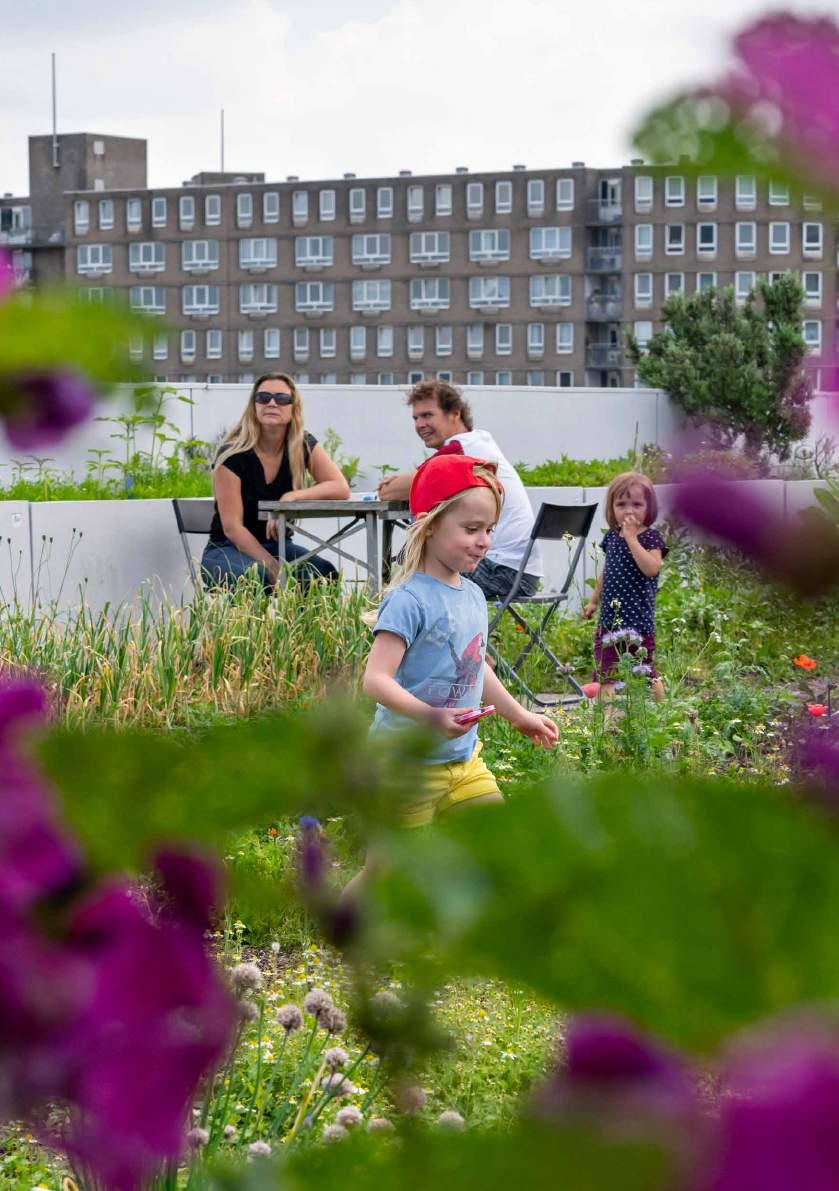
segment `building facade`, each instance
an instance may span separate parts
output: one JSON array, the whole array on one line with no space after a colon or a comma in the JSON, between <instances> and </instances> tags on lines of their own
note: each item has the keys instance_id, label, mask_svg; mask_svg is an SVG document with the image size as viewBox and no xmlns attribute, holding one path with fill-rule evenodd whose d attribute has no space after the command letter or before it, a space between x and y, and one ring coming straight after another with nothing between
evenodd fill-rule
<instances>
[{"instance_id":1,"label":"building facade","mask_svg":"<svg viewBox=\"0 0 839 1191\"><path fill-rule=\"evenodd\" d=\"M262 174L199 174L179 188L147 189L144 160L114 142L122 157L107 176L111 139L90 136L102 151L86 165L85 185L63 191L61 245L63 277L93 301L118 296L160 322L147 362L155 376L171 381L246 381L267 370L287 370L307 383L409 383L432 374L463 384L583 385L629 387L635 379L623 346L628 327L643 343L661 324L661 308L667 294L730 284L742 302L759 278L795 271L806 292L805 336L815 355L831 348L837 337L837 224L810 199L797 208L781 186L758 184L752 176L692 178L675 168L655 170L638 161L615 170L592 169L579 162L566 169L472 174L461 168L453 174L380 178L268 183Z\"/></svg>"}]
</instances>

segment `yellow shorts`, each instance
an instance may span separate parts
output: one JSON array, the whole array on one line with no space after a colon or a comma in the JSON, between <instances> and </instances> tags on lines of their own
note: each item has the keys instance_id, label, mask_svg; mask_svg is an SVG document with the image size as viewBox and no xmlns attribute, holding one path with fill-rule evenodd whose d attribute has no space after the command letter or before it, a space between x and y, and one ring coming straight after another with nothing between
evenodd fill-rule
<instances>
[{"instance_id":1,"label":"yellow shorts","mask_svg":"<svg viewBox=\"0 0 839 1191\"><path fill-rule=\"evenodd\" d=\"M458 805L493 794L500 796L500 792L495 778L480 757L482 745L479 740L471 757L466 762L425 765L420 778L420 787L416 796L400 804L397 817L400 825L407 827L419 827L428 825L438 816Z\"/></svg>"}]
</instances>

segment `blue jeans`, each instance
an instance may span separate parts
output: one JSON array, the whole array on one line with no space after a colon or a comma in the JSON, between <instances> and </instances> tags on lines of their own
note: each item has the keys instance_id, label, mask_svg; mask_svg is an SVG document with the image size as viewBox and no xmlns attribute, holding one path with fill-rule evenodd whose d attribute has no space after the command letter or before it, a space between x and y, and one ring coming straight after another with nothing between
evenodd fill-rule
<instances>
[{"instance_id":1,"label":"blue jeans","mask_svg":"<svg viewBox=\"0 0 839 1191\"><path fill-rule=\"evenodd\" d=\"M514 568L492 562L484 557L474 572L467 575L484 593L488 600L503 599L512 588L517 572ZM540 582L539 578L524 572L516 595L529 596L535 595Z\"/></svg>"},{"instance_id":2,"label":"blue jeans","mask_svg":"<svg viewBox=\"0 0 839 1191\"><path fill-rule=\"evenodd\" d=\"M266 591L271 591L273 584L266 567L241 551L228 541L217 543L210 541L206 545L201 562L201 571L205 584L210 587L219 586L234 586L238 578L250 570L256 568ZM313 579L337 580L338 572L331 563L316 556L291 572L304 587ZM290 563L306 553L306 549L287 537L284 552L285 561ZM275 557L279 559L279 543L275 540L265 540L264 549Z\"/></svg>"}]
</instances>

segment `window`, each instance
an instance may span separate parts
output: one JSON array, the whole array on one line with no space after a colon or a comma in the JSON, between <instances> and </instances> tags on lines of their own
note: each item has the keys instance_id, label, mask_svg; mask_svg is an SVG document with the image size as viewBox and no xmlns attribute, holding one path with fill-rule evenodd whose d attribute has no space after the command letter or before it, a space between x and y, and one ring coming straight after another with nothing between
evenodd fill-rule
<instances>
[{"instance_id":1,"label":"window","mask_svg":"<svg viewBox=\"0 0 839 1191\"><path fill-rule=\"evenodd\" d=\"M684 294L685 290L685 282L684 273L678 272L669 272L665 274L665 298L675 294Z\"/></svg>"},{"instance_id":2,"label":"window","mask_svg":"<svg viewBox=\"0 0 839 1191\"><path fill-rule=\"evenodd\" d=\"M802 275L802 284L805 296L805 305L819 307L822 303L822 274L819 272L808 272L804 271Z\"/></svg>"},{"instance_id":3,"label":"window","mask_svg":"<svg viewBox=\"0 0 839 1191\"><path fill-rule=\"evenodd\" d=\"M293 336L293 354L295 360L304 360L308 358L310 349L309 345L310 341L309 329L299 327L294 329Z\"/></svg>"},{"instance_id":4,"label":"window","mask_svg":"<svg viewBox=\"0 0 839 1191\"><path fill-rule=\"evenodd\" d=\"M735 250L738 258L748 258L756 255L757 247L757 224L753 222L735 222Z\"/></svg>"},{"instance_id":5,"label":"window","mask_svg":"<svg viewBox=\"0 0 839 1191\"><path fill-rule=\"evenodd\" d=\"M278 309L278 285L269 283L250 283L239 286L239 309L241 314L260 314L275 313Z\"/></svg>"},{"instance_id":6,"label":"window","mask_svg":"<svg viewBox=\"0 0 839 1191\"><path fill-rule=\"evenodd\" d=\"M360 187L352 187L349 191L349 213L350 223L362 222L366 216L366 192L364 188Z\"/></svg>"},{"instance_id":7,"label":"window","mask_svg":"<svg viewBox=\"0 0 839 1191\"><path fill-rule=\"evenodd\" d=\"M220 313L219 297L220 291L217 285L184 285L182 292L182 312L186 315L196 315L200 316Z\"/></svg>"},{"instance_id":8,"label":"window","mask_svg":"<svg viewBox=\"0 0 839 1191\"><path fill-rule=\"evenodd\" d=\"M428 264L444 262L448 262L450 258L450 233L446 231L438 232L411 232L409 244L410 259L412 263Z\"/></svg>"},{"instance_id":9,"label":"window","mask_svg":"<svg viewBox=\"0 0 839 1191\"><path fill-rule=\"evenodd\" d=\"M453 348L453 330L451 326L437 326L435 329L435 353L438 357L451 355Z\"/></svg>"},{"instance_id":10,"label":"window","mask_svg":"<svg viewBox=\"0 0 839 1191\"><path fill-rule=\"evenodd\" d=\"M351 373L350 378L350 384L355 385L367 385L367 378L366 374L358 373Z\"/></svg>"},{"instance_id":11,"label":"window","mask_svg":"<svg viewBox=\"0 0 839 1191\"><path fill-rule=\"evenodd\" d=\"M757 199L756 178L750 175L738 175L736 179L735 194L735 205L738 210L752 210L756 208Z\"/></svg>"},{"instance_id":12,"label":"window","mask_svg":"<svg viewBox=\"0 0 839 1191\"><path fill-rule=\"evenodd\" d=\"M558 387L573 387L574 381L574 375L573 371L568 371L562 370L556 372L556 383Z\"/></svg>"},{"instance_id":13,"label":"window","mask_svg":"<svg viewBox=\"0 0 839 1191\"><path fill-rule=\"evenodd\" d=\"M142 201L138 198L130 198L126 200L126 225L129 232L137 231L141 228L142 220Z\"/></svg>"},{"instance_id":14,"label":"window","mask_svg":"<svg viewBox=\"0 0 839 1191\"><path fill-rule=\"evenodd\" d=\"M497 355L507 355L512 354L513 342L513 329L511 324L497 324L495 330L495 351Z\"/></svg>"},{"instance_id":15,"label":"window","mask_svg":"<svg viewBox=\"0 0 839 1191\"><path fill-rule=\"evenodd\" d=\"M281 347L281 333L279 328L265 328L263 332L263 354L266 359L275 359L280 357Z\"/></svg>"},{"instance_id":16,"label":"window","mask_svg":"<svg viewBox=\"0 0 839 1191\"><path fill-rule=\"evenodd\" d=\"M653 331L653 324L649 321L636 321L634 324L634 335L640 347L645 348L652 337Z\"/></svg>"},{"instance_id":17,"label":"window","mask_svg":"<svg viewBox=\"0 0 839 1191\"><path fill-rule=\"evenodd\" d=\"M441 370L436 372L436 379L448 382L448 383L452 383L453 379L453 373L449 370Z\"/></svg>"},{"instance_id":18,"label":"window","mask_svg":"<svg viewBox=\"0 0 839 1191\"><path fill-rule=\"evenodd\" d=\"M512 212L513 200L513 191L512 182L508 180L495 182L495 210L496 214L506 214Z\"/></svg>"},{"instance_id":19,"label":"window","mask_svg":"<svg viewBox=\"0 0 839 1191\"><path fill-rule=\"evenodd\" d=\"M144 345L143 336L130 336L128 347L129 351L129 358L134 361L142 361L144 353Z\"/></svg>"},{"instance_id":20,"label":"window","mask_svg":"<svg viewBox=\"0 0 839 1191\"><path fill-rule=\"evenodd\" d=\"M803 207L807 210L814 210L818 211L822 210L822 200L817 196L805 194L802 197L802 201Z\"/></svg>"},{"instance_id":21,"label":"window","mask_svg":"<svg viewBox=\"0 0 839 1191\"><path fill-rule=\"evenodd\" d=\"M561 178L556 180L556 209L563 211L573 210L575 203L575 183L573 178Z\"/></svg>"},{"instance_id":22,"label":"window","mask_svg":"<svg viewBox=\"0 0 839 1191\"><path fill-rule=\"evenodd\" d=\"M712 257L716 255L717 249L717 223L698 223L696 233L697 241L696 243L697 255L708 257Z\"/></svg>"},{"instance_id":23,"label":"window","mask_svg":"<svg viewBox=\"0 0 839 1191\"><path fill-rule=\"evenodd\" d=\"M308 221L309 209L309 195L308 191L301 190L293 191L292 200L292 222L296 226L306 223Z\"/></svg>"},{"instance_id":24,"label":"window","mask_svg":"<svg viewBox=\"0 0 839 1191\"><path fill-rule=\"evenodd\" d=\"M191 229L194 225L195 221L195 200L193 196L189 195L181 195L179 199L179 227L183 230Z\"/></svg>"},{"instance_id":25,"label":"window","mask_svg":"<svg viewBox=\"0 0 839 1191\"><path fill-rule=\"evenodd\" d=\"M430 278L415 278L410 280L410 307L414 310L435 310L448 309L450 305L450 283L448 278L428 277Z\"/></svg>"},{"instance_id":26,"label":"window","mask_svg":"<svg viewBox=\"0 0 839 1191\"><path fill-rule=\"evenodd\" d=\"M336 217L336 193L334 189L326 189L319 192L319 213L321 221L333 221Z\"/></svg>"},{"instance_id":27,"label":"window","mask_svg":"<svg viewBox=\"0 0 839 1191\"><path fill-rule=\"evenodd\" d=\"M453 205L453 191L452 184L438 184L435 189L435 215L439 217L452 215Z\"/></svg>"},{"instance_id":28,"label":"window","mask_svg":"<svg viewBox=\"0 0 839 1191\"><path fill-rule=\"evenodd\" d=\"M735 273L735 299L738 304L744 303L754 288L756 283L756 273L753 271L739 271Z\"/></svg>"},{"instance_id":29,"label":"window","mask_svg":"<svg viewBox=\"0 0 839 1191\"><path fill-rule=\"evenodd\" d=\"M395 376L393 372L379 372L377 376L377 383L380 385L386 385L391 386L395 384Z\"/></svg>"},{"instance_id":30,"label":"window","mask_svg":"<svg viewBox=\"0 0 839 1191\"><path fill-rule=\"evenodd\" d=\"M474 309L494 309L510 307L511 283L509 277L498 277L472 276L469 280L469 306Z\"/></svg>"},{"instance_id":31,"label":"window","mask_svg":"<svg viewBox=\"0 0 839 1191\"><path fill-rule=\"evenodd\" d=\"M275 223L279 222L280 214L280 197L278 192L263 192L262 199L262 218L264 223Z\"/></svg>"},{"instance_id":32,"label":"window","mask_svg":"<svg viewBox=\"0 0 839 1191\"><path fill-rule=\"evenodd\" d=\"M337 332L335 328L321 328L319 335L319 351L321 358L325 359L334 358L337 353Z\"/></svg>"},{"instance_id":33,"label":"window","mask_svg":"<svg viewBox=\"0 0 839 1191\"><path fill-rule=\"evenodd\" d=\"M237 381L241 384L253 384L255 378L253 372L242 372L238 374Z\"/></svg>"},{"instance_id":34,"label":"window","mask_svg":"<svg viewBox=\"0 0 839 1191\"><path fill-rule=\"evenodd\" d=\"M379 357L387 358L392 357L394 350L394 328L391 326L380 326L377 328L376 345L376 352Z\"/></svg>"},{"instance_id":35,"label":"window","mask_svg":"<svg viewBox=\"0 0 839 1191\"><path fill-rule=\"evenodd\" d=\"M242 269L258 268L263 269L276 267L277 261L277 240L273 238L255 238L239 240L239 264Z\"/></svg>"},{"instance_id":36,"label":"window","mask_svg":"<svg viewBox=\"0 0 839 1191\"><path fill-rule=\"evenodd\" d=\"M467 356L471 359L481 358L484 350L484 325L481 323L467 325Z\"/></svg>"},{"instance_id":37,"label":"window","mask_svg":"<svg viewBox=\"0 0 839 1191\"><path fill-rule=\"evenodd\" d=\"M543 323L531 323L527 325L527 351L529 356L536 356L540 357L544 354L545 346L545 328Z\"/></svg>"},{"instance_id":38,"label":"window","mask_svg":"<svg viewBox=\"0 0 839 1191\"><path fill-rule=\"evenodd\" d=\"M163 287L155 286L131 286L129 292L130 309L146 313L165 314L165 291Z\"/></svg>"},{"instance_id":39,"label":"window","mask_svg":"<svg viewBox=\"0 0 839 1191\"><path fill-rule=\"evenodd\" d=\"M545 373L543 370L527 371L526 377L528 386L545 386Z\"/></svg>"},{"instance_id":40,"label":"window","mask_svg":"<svg viewBox=\"0 0 839 1191\"><path fill-rule=\"evenodd\" d=\"M700 209L712 209L716 208L718 200L718 181L716 176L699 176L697 180L697 204Z\"/></svg>"},{"instance_id":41,"label":"window","mask_svg":"<svg viewBox=\"0 0 839 1191\"><path fill-rule=\"evenodd\" d=\"M90 220L89 211L90 205L87 200L77 200L74 204L74 230L76 234L84 234L88 232L90 224Z\"/></svg>"},{"instance_id":42,"label":"window","mask_svg":"<svg viewBox=\"0 0 839 1191\"><path fill-rule=\"evenodd\" d=\"M698 272L697 277L696 290L701 293L716 287L717 283L717 276L715 272Z\"/></svg>"},{"instance_id":43,"label":"window","mask_svg":"<svg viewBox=\"0 0 839 1191\"><path fill-rule=\"evenodd\" d=\"M802 249L804 257L819 258L823 255L823 225L820 223L806 222L802 224Z\"/></svg>"},{"instance_id":44,"label":"window","mask_svg":"<svg viewBox=\"0 0 839 1191\"><path fill-rule=\"evenodd\" d=\"M114 204L112 199L100 199L98 206L99 230L109 230L113 228L114 224Z\"/></svg>"},{"instance_id":45,"label":"window","mask_svg":"<svg viewBox=\"0 0 839 1191\"><path fill-rule=\"evenodd\" d=\"M153 339L152 353L154 360L167 360L169 352L169 346L168 335L165 334L155 335Z\"/></svg>"},{"instance_id":46,"label":"window","mask_svg":"<svg viewBox=\"0 0 839 1191\"><path fill-rule=\"evenodd\" d=\"M481 216L483 212L484 198L484 188L483 183L477 182L468 182L466 188L466 210L467 218L473 219Z\"/></svg>"},{"instance_id":47,"label":"window","mask_svg":"<svg viewBox=\"0 0 839 1191\"><path fill-rule=\"evenodd\" d=\"M484 384L484 372L479 370L477 371L467 371L466 386L479 386Z\"/></svg>"},{"instance_id":48,"label":"window","mask_svg":"<svg viewBox=\"0 0 839 1191\"><path fill-rule=\"evenodd\" d=\"M389 233L365 233L352 235L352 263L358 265L381 265L391 263L391 237Z\"/></svg>"},{"instance_id":49,"label":"window","mask_svg":"<svg viewBox=\"0 0 839 1191\"><path fill-rule=\"evenodd\" d=\"M352 307L354 311L371 312L385 311L391 309L391 280L357 280L352 282Z\"/></svg>"},{"instance_id":50,"label":"window","mask_svg":"<svg viewBox=\"0 0 839 1191\"><path fill-rule=\"evenodd\" d=\"M77 273L82 274L91 274L110 273L112 269L112 246L103 244L86 244L77 246Z\"/></svg>"},{"instance_id":51,"label":"window","mask_svg":"<svg viewBox=\"0 0 839 1191\"><path fill-rule=\"evenodd\" d=\"M206 333L206 355L208 359L217 359L222 357L223 351L223 332L219 329L208 329Z\"/></svg>"},{"instance_id":52,"label":"window","mask_svg":"<svg viewBox=\"0 0 839 1191\"><path fill-rule=\"evenodd\" d=\"M182 360L187 361L191 361L195 359L196 351L196 331L189 329L185 329L180 332L180 355Z\"/></svg>"},{"instance_id":53,"label":"window","mask_svg":"<svg viewBox=\"0 0 839 1191\"><path fill-rule=\"evenodd\" d=\"M407 351L410 359L421 358L424 353L425 327L420 326L413 326L408 327L407 338Z\"/></svg>"},{"instance_id":54,"label":"window","mask_svg":"<svg viewBox=\"0 0 839 1191\"><path fill-rule=\"evenodd\" d=\"M194 241L186 240L182 242L182 267L184 271L193 271L217 269L219 265L219 242L215 240L198 240Z\"/></svg>"},{"instance_id":55,"label":"window","mask_svg":"<svg viewBox=\"0 0 839 1191\"><path fill-rule=\"evenodd\" d=\"M350 359L357 360L365 358L367 347L367 329L363 326L354 326L350 328L349 344L350 342Z\"/></svg>"},{"instance_id":56,"label":"window","mask_svg":"<svg viewBox=\"0 0 839 1191\"><path fill-rule=\"evenodd\" d=\"M574 344L574 324L571 322L560 322L556 324L556 352L559 354L567 354L573 352Z\"/></svg>"},{"instance_id":57,"label":"window","mask_svg":"<svg viewBox=\"0 0 839 1191\"><path fill-rule=\"evenodd\" d=\"M220 195L214 194L205 195L204 206L204 218L205 226L215 226L221 224L221 199Z\"/></svg>"},{"instance_id":58,"label":"window","mask_svg":"<svg viewBox=\"0 0 839 1191\"><path fill-rule=\"evenodd\" d=\"M639 176L635 177L634 183L635 189L635 211L638 213L648 212L652 210L654 197L654 179L650 176Z\"/></svg>"},{"instance_id":59,"label":"window","mask_svg":"<svg viewBox=\"0 0 839 1191\"><path fill-rule=\"evenodd\" d=\"M165 227L167 222L167 200L165 196L156 196L152 198L152 227Z\"/></svg>"},{"instance_id":60,"label":"window","mask_svg":"<svg viewBox=\"0 0 839 1191\"><path fill-rule=\"evenodd\" d=\"M635 227L635 255L636 259L645 259L651 257L653 252L653 224L637 224Z\"/></svg>"},{"instance_id":61,"label":"window","mask_svg":"<svg viewBox=\"0 0 839 1191\"><path fill-rule=\"evenodd\" d=\"M768 193L768 200L770 205L775 206L784 206L789 205L790 199L789 186L778 182L770 181Z\"/></svg>"},{"instance_id":62,"label":"window","mask_svg":"<svg viewBox=\"0 0 839 1191\"><path fill-rule=\"evenodd\" d=\"M140 271L161 271L165 269L165 244L161 242L134 242L129 245L129 270L133 272Z\"/></svg>"},{"instance_id":63,"label":"window","mask_svg":"<svg viewBox=\"0 0 839 1191\"><path fill-rule=\"evenodd\" d=\"M787 222L770 222L769 227L769 250L771 254L785 254L790 252L790 224Z\"/></svg>"},{"instance_id":64,"label":"window","mask_svg":"<svg viewBox=\"0 0 839 1191\"><path fill-rule=\"evenodd\" d=\"M422 185L408 185L406 194L407 216L409 221L414 222L422 220L424 212L424 194Z\"/></svg>"},{"instance_id":65,"label":"window","mask_svg":"<svg viewBox=\"0 0 839 1191\"><path fill-rule=\"evenodd\" d=\"M545 204L545 185L543 180L539 179L529 179L527 183L527 212L529 216L540 216L544 214Z\"/></svg>"},{"instance_id":66,"label":"window","mask_svg":"<svg viewBox=\"0 0 839 1191\"><path fill-rule=\"evenodd\" d=\"M238 359L241 361L247 361L252 359L254 354L254 334L252 330L238 330L237 339Z\"/></svg>"},{"instance_id":67,"label":"window","mask_svg":"<svg viewBox=\"0 0 839 1191\"><path fill-rule=\"evenodd\" d=\"M334 310L334 283L323 281L303 281L295 283L295 308L297 312L317 313Z\"/></svg>"},{"instance_id":68,"label":"window","mask_svg":"<svg viewBox=\"0 0 839 1191\"><path fill-rule=\"evenodd\" d=\"M569 258L572 251L572 227L564 226L562 227L539 227L530 229L529 238L529 251L530 259L538 261Z\"/></svg>"},{"instance_id":69,"label":"window","mask_svg":"<svg viewBox=\"0 0 839 1191\"><path fill-rule=\"evenodd\" d=\"M508 386L512 385L512 372L509 370L500 370L495 373L495 384L501 386Z\"/></svg>"},{"instance_id":70,"label":"window","mask_svg":"<svg viewBox=\"0 0 839 1191\"><path fill-rule=\"evenodd\" d=\"M634 279L634 303L636 307L648 307L652 305L653 301L653 275L650 273L636 273Z\"/></svg>"},{"instance_id":71,"label":"window","mask_svg":"<svg viewBox=\"0 0 839 1191\"><path fill-rule=\"evenodd\" d=\"M390 218L393 216L394 204L394 193L392 187L379 187L377 190L377 218Z\"/></svg>"},{"instance_id":72,"label":"window","mask_svg":"<svg viewBox=\"0 0 839 1191\"><path fill-rule=\"evenodd\" d=\"M332 266L334 258L334 238L330 236L300 236L295 238L295 262L298 267L305 268L322 268Z\"/></svg>"},{"instance_id":73,"label":"window","mask_svg":"<svg viewBox=\"0 0 839 1191\"><path fill-rule=\"evenodd\" d=\"M685 179L681 176L669 176L665 178L665 206L670 207L680 207L685 205Z\"/></svg>"},{"instance_id":74,"label":"window","mask_svg":"<svg viewBox=\"0 0 839 1191\"><path fill-rule=\"evenodd\" d=\"M505 260L510 260L510 231L504 227L499 229L473 230L469 232L469 259L473 262Z\"/></svg>"},{"instance_id":75,"label":"window","mask_svg":"<svg viewBox=\"0 0 839 1191\"><path fill-rule=\"evenodd\" d=\"M822 325L820 320L805 320L802 325L802 329L804 340L808 347L812 351L819 351L821 348L821 331Z\"/></svg>"},{"instance_id":76,"label":"window","mask_svg":"<svg viewBox=\"0 0 839 1191\"><path fill-rule=\"evenodd\" d=\"M665 252L670 255L682 254L685 250L685 228L683 224L667 224L665 231Z\"/></svg>"},{"instance_id":77,"label":"window","mask_svg":"<svg viewBox=\"0 0 839 1191\"><path fill-rule=\"evenodd\" d=\"M566 274L556 275L531 276L529 286L530 307L570 305L572 292L571 285L571 277Z\"/></svg>"},{"instance_id":78,"label":"window","mask_svg":"<svg viewBox=\"0 0 839 1191\"><path fill-rule=\"evenodd\" d=\"M236 197L236 221L237 227L243 228L247 228L251 226L253 221L253 196L249 193L239 193Z\"/></svg>"}]
</instances>

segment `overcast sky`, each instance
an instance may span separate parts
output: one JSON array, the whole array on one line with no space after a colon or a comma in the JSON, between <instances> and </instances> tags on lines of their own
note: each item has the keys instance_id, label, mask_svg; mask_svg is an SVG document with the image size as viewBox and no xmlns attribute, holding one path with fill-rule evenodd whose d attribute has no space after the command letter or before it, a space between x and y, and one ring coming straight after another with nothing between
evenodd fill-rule
<instances>
[{"instance_id":1,"label":"overcast sky","mask_svg":"<svg viewBox=\"0 0 839 1191\"><path fill-rule=\"evenodd\" d=\"M631 128L645 110L684 85L712 78L725 67L731 33L769 6L749 0L565 0L186 0L0 0L0 192L27 193L27 135L50 132L50 51L58 56L59 132L83 131L142 137L149 141L149 184L175 186L199 170L219 168L219 109L225 108L227 169L264 171L268 179L340 177L344 170L367 176L412 169L415 173L510 168L515 161L540 169L581 160L600 167L629 160ZM827 10L791 0L785 7L806 13Z\"/></svg>"}]
</instances>

